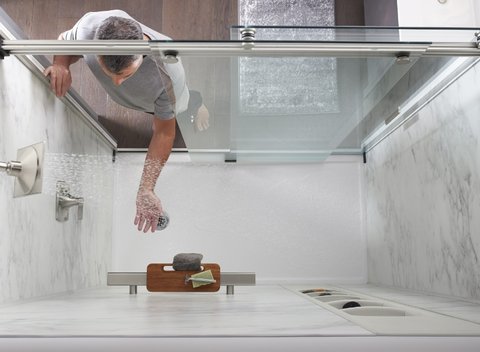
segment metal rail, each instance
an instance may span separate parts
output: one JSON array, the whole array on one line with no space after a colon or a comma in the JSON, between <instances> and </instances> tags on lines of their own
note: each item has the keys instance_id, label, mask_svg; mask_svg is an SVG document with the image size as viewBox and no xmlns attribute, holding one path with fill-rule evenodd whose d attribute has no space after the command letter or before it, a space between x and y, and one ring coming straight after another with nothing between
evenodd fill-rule
<instances>
[{"instance_id":1,"label":"metal rail","mask_svg":"<svg viewBox=\"0 0 480 352\"><path fill-rule=\"evenodd\" d=\"M94 40L80 41L52 40L4 40L1 45L1 49L11 55L49 55L53 54L74 55L97 54L102 55L140 54L144 55L155 54L165 57L173 54L183 56L322 56L349 57L396 57L400 55L413 57L422 56L480 56L480 51L476 42L454 43L362 43L336 42L274 42L256 41L252 42L238 41L212 42L171 42L124 40Z\"/></svg>"},{"instance_id":2,"label":"metal rail","mask_svg":"<svg viewBox=\"0 0 480 352\"><path fill-rule=\"evenodd\" d=\"M137 294L137 286L146 286L147 276L146 272L109 272L107 276L107 286L129 286L130 294ZM220 285L226 286L226 294L230 295L234 294L234 286L255 286L256 282L256 274L251 272L221 272L220 279Z\"/></svg>"}]
</instances>

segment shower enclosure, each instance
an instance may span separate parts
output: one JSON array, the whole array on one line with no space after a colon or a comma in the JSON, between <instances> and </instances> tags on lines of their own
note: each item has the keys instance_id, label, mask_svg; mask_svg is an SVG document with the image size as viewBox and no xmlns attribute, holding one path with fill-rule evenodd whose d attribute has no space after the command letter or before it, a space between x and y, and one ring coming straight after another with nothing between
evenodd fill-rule
<instances>
[{"instance_id":1,"label":"shower enclosure","mask_svg":"<svg viewBox=\"0 0 480 352\"><path fill-rule=\"evenodd\" d=\"M6 39L1 43L2 56L25 55L22 60L39 63L34 55L45 54L120 54L124 53L155 54L168 65L180 58L186 70L189 87L200 91L210 113L209 128L203 132L197 128L195 119L178 120L187 150L193 159L235 162L318 162L336 154L363 155L399 127L414 125L418 111L476 63L480 54L476 29L329 27L272 27L253 26L232 28L230 41L71 42L61 41L37 41ZM242 286L234 296L179 296L141 295L129 297L112 288L81 292L74 298L40 302L40 307L29 304L9 307L1 312L5 320L13 324L4 324L3 336L24 334L30 336L152 336L169 337L228 336L273 337L370 336L375 334L321 308L315 307L294 289L265 286L249 291ZM76 266L83 261L84 250L104 257L102 249L108 253L110 243L98 246L82 246L67 236L67 248L82 260L70 260L67 268L60 272L66 276L74 274L83 278L88 268ZM54 272L44 257L42 265L32 265L39 256L31 254L29 265ZM92 228L90 232L96 240L103 233L112 233L111 228ZM110 139L97 121L91 121L90 126L99 130L98 135ZM84 217L97 219L98 215L88 211L91 203L86 202ZM105 266L94 266L90 271L101 276L106 272ZM192 329L178 332L184 318ZM36 223L28 231L42 234L41 240L48 235L48 230L34 232ZM200 304L199 297L210 303ZM87 227L90 221L84 221L81 225ZM40 311L36 319L31 313ZM124 324L126 315L132 320ZM70 229L65 235L76 234ZM23 236L16 236L16 241L21 241ZM55 224L65 227L72 224Z\"/></svg>"}]
</instances>

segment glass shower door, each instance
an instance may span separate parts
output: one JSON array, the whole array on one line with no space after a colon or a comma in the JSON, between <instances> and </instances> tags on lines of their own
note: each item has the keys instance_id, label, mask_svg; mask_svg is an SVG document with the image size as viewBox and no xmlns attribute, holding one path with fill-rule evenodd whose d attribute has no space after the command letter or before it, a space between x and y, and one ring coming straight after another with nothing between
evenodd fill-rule
<instances>
[{"instance_id":1,"label":"glass shower door","mask_svg":"<svg viewBox=\"0 0 480 352\"><path fill-rule=\"evenodd\" d=\"M480 55L478 30L471 28L329 27L287 27L253 26L231 28L231 40L224 41L4 41L2 48L12 54L97 54L112 55L131 54L154 55L167 66L181 60L185 69L188 88L199 92L209 113L208 121L200 121L192 115L177 118L187 151L195 158L223 161L300 162L323 160L333 153L359 154L367 150L393 128L397 127L438 92L475 63Z\"/></svg>"},{"instance_id":2,"label":"glass shower door","mask_svg":"<svg viewBox=\"0 0 480 352\"><path fill-rule=\"evenodd\" d=\"M200 91L210 114L209 129L201 131L196 127L194 119L182 119L179 123L187 148L193 157L200 156L201 161L207 152L215 160L262 162L294 162L321 161L333 153L360 154L363 150L362 141L398 115L401 107L413 96L460 56L478 56L478 49L474 49L474 29L451 29L316 27L256 27L253 31L254 38L242 36L243 27L232 28L230 42L201 42L151 43L158 51L163 44L173 49L183 47L185 55L178 50L186 69L189 87ZM427 39L443 37L452 42L434 42Z\"/></svg>"}]
</instances>

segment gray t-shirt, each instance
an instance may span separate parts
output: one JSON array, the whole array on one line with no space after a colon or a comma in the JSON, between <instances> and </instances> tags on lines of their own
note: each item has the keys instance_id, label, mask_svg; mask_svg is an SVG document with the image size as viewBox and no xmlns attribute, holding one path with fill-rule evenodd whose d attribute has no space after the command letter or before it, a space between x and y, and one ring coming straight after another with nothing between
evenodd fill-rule
<instances>
[{"instance_id":1,"label":"gray t-shirt","mask_svg":"<svg viewBox=\"0 0 480 352\"><path fill-rule=\"evenodd\" d=\"M167 120L186 110L188 106L189 94L185 79L184 69L180 60L175 64L162 63L159 59L152 56L146 56L136 73L126 80L119 86L115 86L110 78L104 73L97 60L96 55L83 55L86 63L97 79L114 101L123 106L137 110L153 113L158 118ZM134 19L125 12L120 10L109 10L111 11L91 12L87 13L75 24L73 28L61 34L65 40L93 40L96 30L106 18L113 16ZM169 38L140 23L143 33L153 40L169 40Z\"/></svg>"}]
</instances>

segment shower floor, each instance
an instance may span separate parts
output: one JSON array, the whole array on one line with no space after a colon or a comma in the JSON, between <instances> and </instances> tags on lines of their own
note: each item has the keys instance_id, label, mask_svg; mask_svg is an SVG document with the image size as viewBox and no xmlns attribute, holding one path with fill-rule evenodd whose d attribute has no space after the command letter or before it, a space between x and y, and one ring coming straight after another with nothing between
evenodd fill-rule
<instances>
[{"instance_id":1,"label":"shower floor","mask_svg":"<svg viewBox=\"0 0 480 352\"><path fill-rule=\"evenodd\" d=\"M260 285L253 287L235 287L235 295L227 296L223 289L217 293L194 294L188 293L148 293L144 287L139 287L137 295L128 295L128 287L106 287L0 306L0 351L47 351L51 352L70 351L157 351L162 350L175 352L192 351L204 352L229 351L287 352L299 350L306 352L328 351L347 352L355 350L376 352L385 351L398 352L402 351L419 352L427 351L448 352L455 350L466 352L480 351L480 336L379 336L310 301L299 290L326 286L309 284L300 286ZM478 303L378 287L370 285L336 285L336 287L440 313L473 322L480 322L480 307Z\"/></svg>"},{"instance_id":2,"label":"shower floor","mask_svg":"<svg viewBox=\"0 0 480 352\"><path fill-rule=\"evenodd\" d=\"M331 312L313 304L300 295L284 287L276 285L260 286L253 287L235 287L235 295L226 295L223 289L217 293L148 293L144 287L139 287L137 295L128 295L128 287L112 287L84 290L78 292L9 305L0 306L0 337L23 336L60 337L65 336L94 337L101 336L118 337L193 337L230 336L234 337L249 336L368 336L372 333Z\"/></svg>"}]
</instances>

